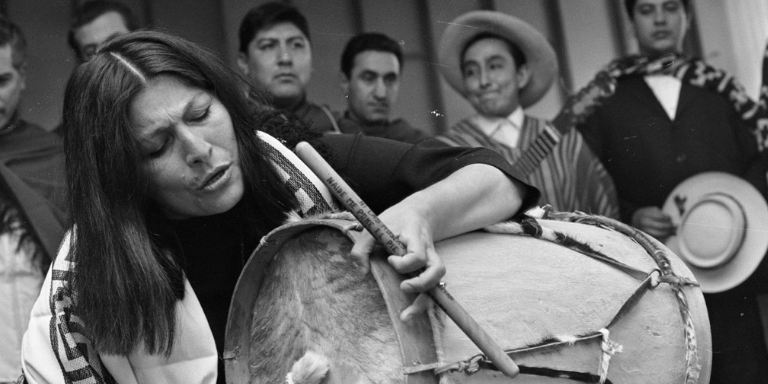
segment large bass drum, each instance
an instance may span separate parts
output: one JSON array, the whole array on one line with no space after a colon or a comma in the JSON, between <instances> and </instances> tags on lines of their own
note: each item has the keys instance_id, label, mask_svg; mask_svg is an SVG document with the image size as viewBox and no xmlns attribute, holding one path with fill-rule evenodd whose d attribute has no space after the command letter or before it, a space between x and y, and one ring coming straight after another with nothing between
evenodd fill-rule
<instances>
[{"instance_id":1,"label":"large bass drum","mask_svg":"<svg viewBox=\"0 0 768 384\"><path fill-rule=\"evenodd\" d=\"M711 360L711 338L703 296L686 266L658 242L630 228L607 229L604 218L563 213L558 220L536 220L493 227L498 233L478 231L442 241L435 245L448 270L444 280L447 290L510 355L521 368L521 374L512 380L501 375L462 332L436 307L429 315L436 360L402 363L398 342L404 339L394 330L382 296L372 276L359 276L348 255L359 227L354 221L312 220L282 226L266 236L243 270L231 305L224 352L227 383L282 383L297 361L310 351L327 359L329 368L323 383L400 383L423 382L460 383L572 383L576 382L649 383L708 383ZM426 381L413 379L418 375L433 377Z\"/></svg>"}]
</instances>

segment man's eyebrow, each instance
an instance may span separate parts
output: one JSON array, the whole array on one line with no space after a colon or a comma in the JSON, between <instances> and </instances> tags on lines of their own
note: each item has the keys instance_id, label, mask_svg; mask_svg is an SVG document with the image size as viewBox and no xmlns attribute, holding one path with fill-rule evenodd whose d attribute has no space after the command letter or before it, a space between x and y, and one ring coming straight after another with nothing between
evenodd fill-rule
<instances>
[{"instance_id":1,"label":"man's eyebrow","mask_svg":"<svg viewBox=\"0 0 768 384\"><path fill-rule=\"evenodd\" d=\"M278 37L272 36L264 36L262 37L256 38L256 42L262 42L267 41L271 42L274 41L278 41L282 40ZM288 42L292 42L298 40L305 41L307 40L303 35L297 34L299 35L294 35L290 36L285 39Z\"/></svg>"},{"instance_id":2,"label":"man's eyebrow","mask_svg":"<svg viewBox=\"0 0 768 384\"><path fill-rule=\"evenodd\" d=\"M503 55L499 54L494 54L486 59L486 61L496 60L497 59L505 60L505 58Z\"/></svg>"},{"instance_id":3,"label":"man's eyebrow","mask_svg":"<svg viewBox=\"0 0 768 384\"><path fill-rule=\"evenodd\" d=\"M467 66L470 65L479 65L479 61L478 61L474 59L469 59L461 62L460 66L462 69Z\"/></svg>"},{"instance_id":4,"label":"man's eyebrow","mask_svg":"<svg viewBox=\"0 0 768 384\"><path fill-rule=\"evenodd\" d=\"M265 42L269 42L278 41L279 39L275 37L271 37L267 36L268 37L262 37L256 38L255 42L258 43Z\"/></svg>"},{"instance_id":5,"label":"man's eyebrow","mask_svg":"<svg viewBox=\"0 0 768 384\"><path fill-rule=\"evenodd\" d=\"M299 35L295 35L289 36L286 40L288 41L301 40L303 41L307 39L302 35L300 34Z\"/></svg>"}]
</instances>

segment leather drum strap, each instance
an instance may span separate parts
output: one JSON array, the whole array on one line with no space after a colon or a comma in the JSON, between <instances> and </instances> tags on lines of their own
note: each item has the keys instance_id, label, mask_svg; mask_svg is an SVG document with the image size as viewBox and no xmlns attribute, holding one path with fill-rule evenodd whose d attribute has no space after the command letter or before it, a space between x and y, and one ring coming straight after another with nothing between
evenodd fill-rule
<instances>
[{"instance_id":1,"label":"leather drum strap","mask_svg":"<svg viewBox=\"0 0 768 384\"><path fill-rule=\"evenodd\" d=\"M371 256L371 271L376 280L386 304L399 344L404 368L438 362L435 343L429 318L426 312L412 318L410 324L402 323L399 318L401 312L416 299L417 294L404 292L400 288L400 284L406 277L396 272L386 259L388 255L383 249L376 247L377 251ZM438 384L440 378L431 370L406 375L406 384Z\"/></svg>"}]
</instances>

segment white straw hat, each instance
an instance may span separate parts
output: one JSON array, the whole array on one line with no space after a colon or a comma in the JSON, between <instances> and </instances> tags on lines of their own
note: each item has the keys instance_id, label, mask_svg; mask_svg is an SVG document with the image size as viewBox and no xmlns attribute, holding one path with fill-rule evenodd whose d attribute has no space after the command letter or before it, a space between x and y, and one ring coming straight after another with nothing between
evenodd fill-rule
<instances>
[{"instance_id":1,"label":"white straw hat","mask_svg":"<svg viewBox=\"0 0 768 384\"><path fill-rule=\"evenodd\" d=\"M668 197L662 209L677 226L676 234L666 240L665 244L687 264L697 278L703 292L710 293L720 292L736 287L747 279L756 269L768 250L768 205L757 189L746 181L733 175L721 172L707 172L690 177L676 187Z\"/></svg>"},{"instance_id":2,"label":"white straw hat","mask_svg":"<svg viewBox=\"0 0 768 384\"><path fill-rule=\"evenodd\" d=\"M500 36L510 41L523 52L528 67L531 73L531 78L526 86L520 90L520 104L524 108L534 104L544 96L553 83L558 73L558 64L554 49L544 36L536 29L522 20L502 12L488 11L472 11L458 17L449 23L441 36L438 47L441 72L448 83L460 94L466 97L466 93L461 68L461 53L467 43L480 33L487 32Z\"/></svg>"}]
</instances>

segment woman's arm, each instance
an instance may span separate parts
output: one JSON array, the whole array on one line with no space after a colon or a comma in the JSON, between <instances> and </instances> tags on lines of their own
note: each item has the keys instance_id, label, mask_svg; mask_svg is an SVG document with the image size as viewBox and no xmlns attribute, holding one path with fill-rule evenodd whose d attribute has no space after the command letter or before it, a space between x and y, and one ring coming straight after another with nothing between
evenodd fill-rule
<instances>
[{"instance_id":1,"label":"woman's arm","mask_svg":"<svg viewBox=\"0 0 768 384\"><path fill-rule=\"evenodd\" d=\"M520 210L528 187L520 182L511 178L495 167L484 164L470 164L456 171L446 178L425 189L414 193L382 213L379 217L405 245L408 252L403 256L390 256L388 261L400 273L413 273L423 269L417 276L403 281L400 289L413 292L423 292L437 285L445 272L444 264L435 251L434 242L477 229L509 218ZM358 261L362 273L367 273L369 268L368 258L376 240L367 232L353 247L352 254ZM426 308L426 302L423 298L403 312L402 317L405 321L412 313L416 313Z\"/></svg>"}]
</instances>

